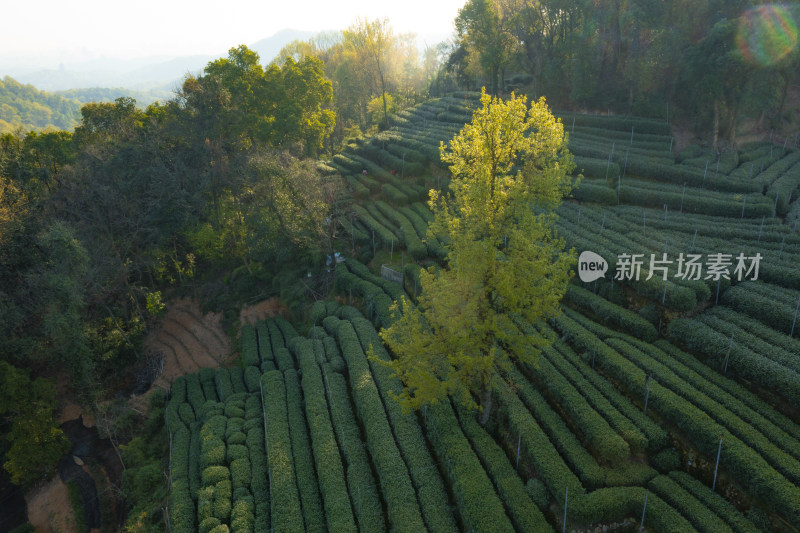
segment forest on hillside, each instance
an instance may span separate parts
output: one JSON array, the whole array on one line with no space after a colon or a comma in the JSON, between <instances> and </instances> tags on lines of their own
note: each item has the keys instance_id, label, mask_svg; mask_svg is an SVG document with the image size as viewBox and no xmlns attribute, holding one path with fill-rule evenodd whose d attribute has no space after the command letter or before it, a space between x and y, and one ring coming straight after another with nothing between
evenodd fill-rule
<instances>
[{"instance_id":1,"label":"forest on hillside","mask_svg":"<svg viewBox=\"0 0 800 533\"><path fill-rule=\"evenodd\" d=\"M717 362L753 302L780 301L748 338L748 353L780 353L778 362L748 359L722 388L735 391L753 385L731 409L789 443L797 441L797 409L775 407L795 393L796 381L779 375L784 363L796 375L797 333L790 317L799 287L789 264L799 256L791 222L799 218L797 159L800 3L761 6L749 1L468 0L458 14L452 40L419 51L412 35L395 33L387 20L360 19L347 29L288 44L275 58L261 58L242 44L185 79L172 98L144 106L128 95L110 101L108 89L52 95L4 77L0 86L0 380L0 446L5 482L29 489L54 474L71 445L53 417L65 397L97 416L99 436L110 438L125 472L119 480L121 511L104 514L108 529L163 530L168 499L169 439L180 432L185 444L197 438L200 423L222 415L230 378L238 388L230 410L253 409L259 383L290 389L295 368L316 376L311 347L290 328L308 326L337 351L358 343L338 319L363 330L364 318L315 304L333 296L363 305L361 312L378 327L389 327L390 303L404 295L417 302L426 274L446 267L453 240L425 233L434 216L426 206L430 189L448 192L450 171L438 152L471 118L482 86L492 96L543 98L562 120L583 184L560 212L558 231L573 246L613 246L580 226L589 220L619 240L642 217L642 242L653 225L659 250L692 232L726 218L721 231L756 233L775 263L763 271L767 286L716 284L716 299L740 314L695 318L713 299L713 287L703 283L563 288L571 310L555 323L526 322L515 315L504 325L514 331L556 330L560 335L558 351L586 359L592 339L610 340L598 363L616 385L597 385L597 411L629 413L584 434L588 453L570 433L578 422L597 421L589 411L545 407L569 402L572 395L547 388L546 371L532 367L502 368L547 389L546 399L520 385L529 410L553 422L551 438L570 465L547 479L546 465L522 457L535 489L508 488L492 478L515 529L522 530L511 501L537 490L550 526L561 502L559 475L578 471L574 490L630 487L617 520L639 512L643 486L672 487L672 478L695 490L694 482L677 475L665 434L626 395L642 393L655 367L639 372L614 355L644 348L636 342L665 342L667 322L675 321L669 340L700 358ZM180 403L155 393L149 415L130 408L125 399L152 381L152 358L143 340L159 326L170 302L183 297L199 300L204 311L219 312L240 364L242 379L205 374L182 383ZM732 453L726 488L739 498L733 511L699 488L696 492L737 518L747 502L762 524L789 523L783 531L798 530L789 504L800 479L796 452L773 449L761 435L750 439L718 409L713 419L747 443ZM480 391L507 409L482 429L459 410L433 416L462 425L481 452L507 455L530 421L524 406L497 383ZM265 366L252 331L240 332L239 311L254 297L277 297L296 326L262 325L284 359ZM656 410L678 437L696 444L705 461L718 438L698 427L680 425L693 397L675 380L653 392L662 404ZM428 418L414 430L440 456L465 438L435 432ZM397 263L405 287L388 288L360 264ZM366 365L369 343L362 347L325 361L333 366ZM780 473L761 481L746 464L758 454ZM442 508L464 506L464 493L446 489ZM450 526L464 526L481 513L460 508ZM676 129L696 138L693 147L673 146ZM589 498L577 521L600 522ZM187 419L182 430L163 422L170 409ZM631 210L644 204L665 218L663 224ZM703 319L713 344L688 334ZM666 214L691 209L694 219L672 224ZM616 460L634 453L644 462L617 470ZM566 384L589 366L561 367ZM361 421L371 409L365 399L349 414ZM334 387L349 387L354 378L339 369ZM394 385L379 383L382 402L388 405ZM391 489L371 496L384 508ZM245 447L218 428L227 446ZM387 427L405 424L392 410ZM200 472L191 475L195 506ZM347 256L347 267L335 266L337 252ZM220 401L205 411L199 398ZM380 453L371 448L366 473ZM677 393L674 411L662 407Z\"/></svg>"},{"instance_id":2,"label":"forest on hillside","mask_svg":"<svg viewBox=\"0 0 800 533\"><path fill-rule=\"evenodd\" d=\"M19 130L23 132L46 129L59 130L72 130L79 121L81 104L73 99L37 90L34 86L21 84L9 76L5 76L0 82L0 133L9 133Z\"/></svg>"}]
</instances>

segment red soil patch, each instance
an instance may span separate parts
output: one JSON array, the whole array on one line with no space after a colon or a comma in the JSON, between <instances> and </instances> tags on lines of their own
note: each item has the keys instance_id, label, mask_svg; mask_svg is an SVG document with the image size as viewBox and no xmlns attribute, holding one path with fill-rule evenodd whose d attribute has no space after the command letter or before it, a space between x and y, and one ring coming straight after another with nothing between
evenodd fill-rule
<instances>
[{"instance_id":1,"label":"red soil patch","mask_svg":"<svg viewBox=\"0 0 800 533\"><path fill-rule=\"evenodd\" d=\"M197 371L201 368L227 366L232 360L231 343L222 326L222 313L210 313L203 315L197 300L186 298L168 302L166 312L159 324L148 336L145 341L145 350L159 352L164 354L164 368L161 374L146 393L131 398L130 405L139 411L145 411L147 404L147 396L156 388L169 389L172 383L177 377ZM258 321L279 314L286 315L289 311L274 297L248 306L244 306L240 313L241 324L254 324Z\"/></svg>"},{"instance_id":2,"label":"red soil patch","mask_svg":"<svg viewBox=\"0 0 800 533\"><path fill-rule=\"evenodd\" d=\"M26 498L29 522L33 525L37 532L44 533L56 532L63 533L69 533L77 531L74 515L69 499L67 487L56 475L52 480L26 494Z\"/></svg>"},{"instance_id":3,"label":"red soil patch","mask_svg":"<svg viewBox=\"0 0 800 533\"><path fill-rule=\"evenodd\" d=\"M167 310L158 327L149 334L145 341L146 350L163 352L164 358L164 367L163 372L151 387L169 388L174 379L182 375L196 371L200 368L224 366L230 359L230 342L222 326L222 313L210 313L203 315L198 302L194 299L184 298L167 303ZM147 397L149 391L141 396Z\"/></svg>"},{"instance_id":4,"label":"red soil patch","mask_svg":"<svg viewBox=\"0 0 800 533\"><path fill-rule=\"evenodd\" d=\"M268 317L272 317L278 314L285 316L288 314L288 310L285 306L281 305L276 297L259 302L251 306L244 306L240 313L240 320L241 324L246 324L255 325L258 321L263 320Z\"/></svg>"}]
</instances>

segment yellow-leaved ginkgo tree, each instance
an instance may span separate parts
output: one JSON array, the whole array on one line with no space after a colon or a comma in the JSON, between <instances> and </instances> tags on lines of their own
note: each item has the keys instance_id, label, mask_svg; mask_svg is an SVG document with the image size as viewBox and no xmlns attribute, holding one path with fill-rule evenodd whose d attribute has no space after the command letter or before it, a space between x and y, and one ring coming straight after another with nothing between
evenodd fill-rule
<instances>
[{"instance_id":1,"label":"yellow-leaved ginkgo tree","mask_svg":"<svg viewBox=\"0 0 800 533\"><path fill-rule=\"evenodd\" d=\"M492 404L491 385L498 368L508 364L511 357L534 357L551 339L523 337L512 319L520 315L534 324L561 313L559 304L571 275L575 252L564 252L564 242L554 234L555 209L572 187L570 173L574 167L562 123L554 118L543 98L528 106L526 97L512 95L506 101L488 96L484 90L473 118L448 144L440 147L442 161L451 166L450 195L431 191L430 205L436 216L429 229L429 238L443 238L449 252L445 269L421 271L422 292L415 307L406 300L397 303L397 320L380 334L396 358L389 364L405 386L401 394L394 396L404 408L417 409L450 396L470 406L480 404L482 425L488 420Z\"/></svg>"}]
</instances>

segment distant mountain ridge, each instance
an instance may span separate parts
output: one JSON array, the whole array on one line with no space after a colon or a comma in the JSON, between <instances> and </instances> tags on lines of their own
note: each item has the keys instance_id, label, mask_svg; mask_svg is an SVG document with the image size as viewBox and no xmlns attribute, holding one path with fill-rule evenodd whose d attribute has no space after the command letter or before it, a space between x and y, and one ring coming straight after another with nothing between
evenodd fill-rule
<instances>
[{"instance_id":1,"label":"distant mountain ridge","mask_svg":"<svg viewBox=\"0 0 800 533\"><path fill-rule=\"evenodd\" d=\"M283 47L295 40L306 40L320 33L316 31L306 31L290 29L284 29L267 38L258 41L247 47L258 53L261 60L261 64L268 64L275 58Z\"/></svg>"},{"instance_id":2,"label":"distant mountain ridge","mask_svg":"<svg viewBox=\"0 0 800 533\"><path fill-rule=\"evenodd\" d=\"M112 58L101 58L69 65L63 65L59 68L0 68L0 74L9 75L23 84L29 84L45 91L66 91L75 89L119 87L135 91L153 92L157 94L168 95L181 86L183 80L187 74L200 74L209 62L227 55L227 50L221 50L218 55L194 55L174 57L158 56L128 60L119 60ZM259 54L262 64L267 64L276 56L282 47L296 39L308 39L319 32L284 29L269 37L247 45ZM233 43L230 48L237 46L241 43Z\"/></svg>"}]
</instances>

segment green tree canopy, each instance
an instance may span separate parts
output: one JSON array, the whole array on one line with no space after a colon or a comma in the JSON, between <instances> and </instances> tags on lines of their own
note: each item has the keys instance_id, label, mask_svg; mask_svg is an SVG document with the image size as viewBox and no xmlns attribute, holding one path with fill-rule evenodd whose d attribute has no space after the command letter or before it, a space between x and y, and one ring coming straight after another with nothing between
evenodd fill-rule
<instances>
[{"instance_id":1,"label":"green tree canopy","mask_svg":"<svg viewBox=\"0 0 800 533\"><path fill-rule=\"evenodd\" d=\"M485 424L491 408L490 385L497 369L524 351L516 348L522 340L512 318L518 314L535 324L560 312L559 302L565 291L575 256L564 252L564 242L553 234L554 209L571 187L569 173L574 166L562 124L554 118L542 98L528 107L525 98L512 95L509 100L492 99L483 91L480 108L447 147L441 146L442 160L449 164L452 176L450 197L432 192L431 205L436 214L430 232L447 237L449 251L446 268L437 273L432 268L421 273L422 294L415 309L406 301L399 303L403 315L380 335L398 357L390 364L406 387L398 399L405 408L417 408L453 394L466 404L474 404L471 393L479 393ZM524 339L540 349L549 342L546 338Z\"/></svg>"},{"instance_id":2,"label":"green tree canopy","mask_svg":"<svg viewBox=\"0 0 800 533\"><path fill-rule=\"evenodd\" d=\"M186 78L180 95L189 114L197 124L199 132L207 139L221 141L232 150L248 150L257 143L266 143L276 147L286 148L297 142L303 143L306 154L316 154L322 147L324 138L331 133L336 115L329 108L333 92L331 83L324 75L324 64L318 58L306 57L297 62L289 57L281 67L274 64L265 70L260 66L258 54L241 45L230 50L228 56L209 63L203 76Z\"/></svg>"},{"instance_id":3,"label":"green tree canopy","mask_svg":"<svg viewBox=\"0 0 800 533\"><path fill-rule=\"evenodd\" d=\"M469 0L460 10L455 22L456 31L463 47L475 53L479 59L480 66L491 82L491 90L493 95L497 94L503 82L502 78L503 72L510 60L515 47L515 40L506 28L507 18L503 17L497 2L490 0Z\"/></svg>"},{"instance_id":4,"label":"green tree canopy","mask_svg":"<svg viewBox=\"0 0 800 533\"><path fill-rule=\"evenodd\" d=\"M21 370L0 360L0 383L3 393L0 398L0 436L10 444L3 465L11 477L13 483L22 484L33 482L53 471L58 461L70 449L69 441L55 423L52 414L56 406L55 387L52 382L44 378L30 379L26 370ZM9 426L8 432L4 431L5 424Z\"/></svg>"}]
</instances>

